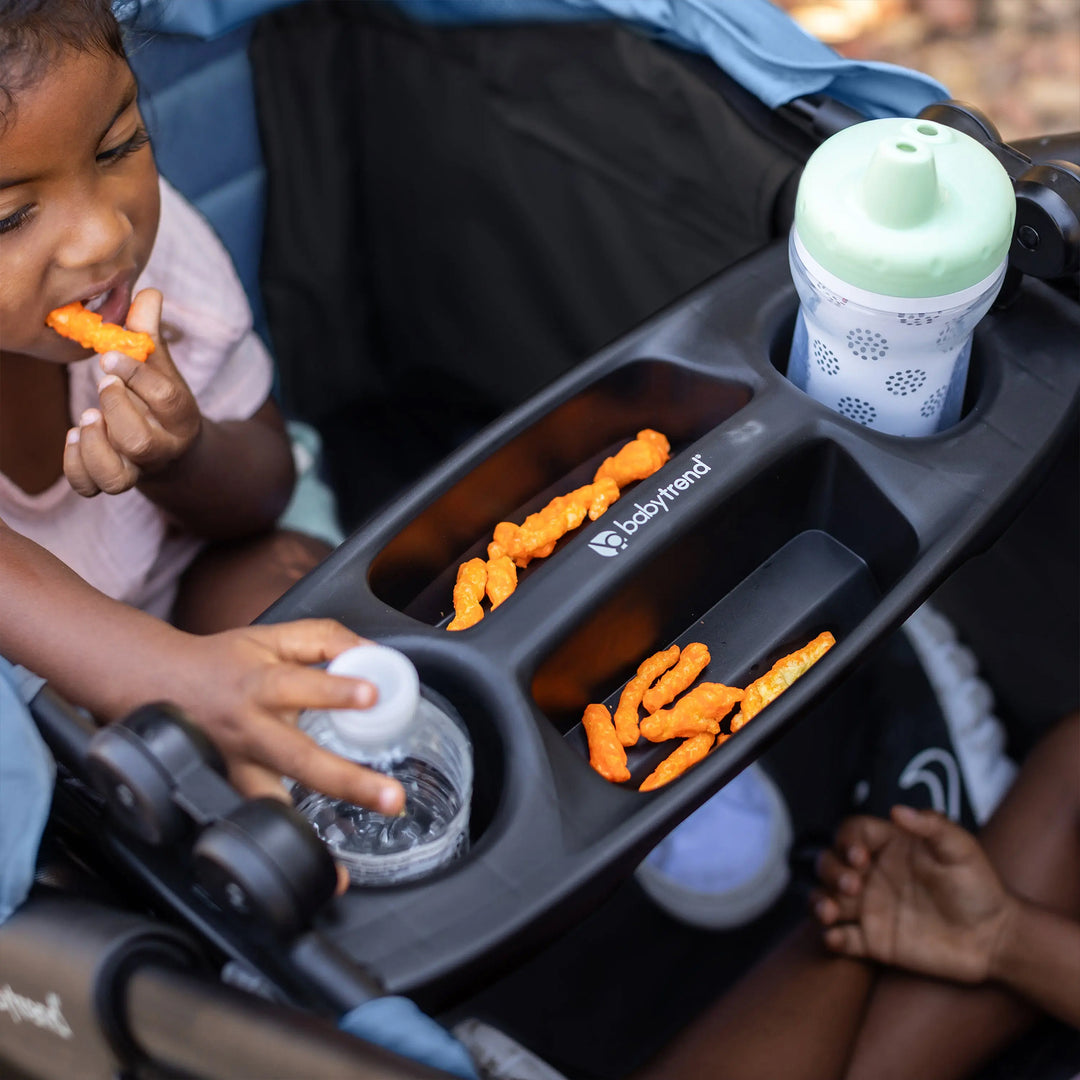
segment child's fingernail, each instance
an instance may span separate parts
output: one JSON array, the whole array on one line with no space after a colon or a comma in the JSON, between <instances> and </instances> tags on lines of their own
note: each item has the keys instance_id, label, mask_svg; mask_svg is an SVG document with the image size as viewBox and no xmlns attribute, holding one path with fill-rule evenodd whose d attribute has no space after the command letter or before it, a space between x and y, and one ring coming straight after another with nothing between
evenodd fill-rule
<instances>
[{"instance_id":1,"label":"child's fingernail","mask_svg":"<svg viewBox=\"0 0 1080 1080\"><path fill-rule=\"evenodd\" d=\"M121 354L115 351L103 354L100 359L100 366L106 372L115 372L119 367Z\"/></svg>"},{"instance_id":2,"label":"child's fingernail","mask_svg":"<svg viewBox=\"0 0 1080 1080\"><path fill-rule=\"evenodd\" d=\"M83 426L91 425L100 420L102 415L99 410L92 408L88 408L81 413L80 424Z\"/></svg>"},{"instance_id":3,"label":"child's fingernail","mask_svg":"<svg viewBox=\"0 0 1080 1080\"><path fill-rule=\"evenodd\" d=\"M77 428L70 428L66 435L66 442L68 445L77 444L80 440L80 430Z\"/></svg>"},{"instance_id":4,"label":"child's fingernail","mask_svg":"<svg viewBox=\"0 0 1080 1080\"><path fill-rule=\"evenodd\" d=\"M98 387L99 391L104 388L111 385L118 384L122 385L122 380L116 375L111 374L106 376L99 382Z\"/></svg>"},{"instance_id":5,"label":"child's fingernail","mask_svg":"<svg viewBox=\"0 0 1080 1080\"><path fill-rule=\"evenodd\" d=\"M373 686L369 683L365 682L361 682L356 685L353 693L354 701L358 706L366 708L374 704L376 698L376 694Z\"/></svg>"},{"instance_id":6,"label":"child's fingernail","mask_svg":"<svg viewBox=\"0 0 1080 1080\"><path fill-rule=\"evenodd\" d=\"M379 793L377 800L377 805L380 812L386 815L396 815L400 813L397 808L398 800L398 795L396 789L391 787L385 787Z\"/></svg>"}]
</instances>

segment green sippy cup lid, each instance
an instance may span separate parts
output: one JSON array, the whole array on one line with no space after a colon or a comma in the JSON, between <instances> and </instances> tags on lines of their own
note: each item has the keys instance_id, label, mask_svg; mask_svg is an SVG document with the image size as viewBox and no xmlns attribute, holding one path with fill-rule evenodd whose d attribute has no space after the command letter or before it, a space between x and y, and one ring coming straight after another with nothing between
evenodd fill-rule
<instances>
[{"instance_id":1,"label":"green sippy cup lid","mask_svg":"<svg viewBox=\"0 0 1080 1080\"><path fill-rule=\"evenodd\" d=\"M795 228L805 249L821 266L849 284L875 293L899 297L936 297L964 290L990 276L1007 256L1015 219L1015 196L1007 172L986 148L969 136L936 122L915 119L889 118L859 123L830 137L810 156L801 178L796 201Z\"/></svg>"}]
</instances>

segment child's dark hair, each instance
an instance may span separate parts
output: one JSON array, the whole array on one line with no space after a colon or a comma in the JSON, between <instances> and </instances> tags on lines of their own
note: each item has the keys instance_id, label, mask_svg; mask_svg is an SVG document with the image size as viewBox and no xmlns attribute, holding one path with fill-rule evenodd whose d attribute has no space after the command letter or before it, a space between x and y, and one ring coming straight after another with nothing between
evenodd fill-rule
<instances>
[{"instance_id":1,"label":"child's dark hair","mask_svg":"<svg viewBox=\"0 0 1080 1080\"><path fill-rule=\"evenodd\" d=\"M125 57L123 35L112 10L111 0L0 0L0 124L6 119L17 93L34 85L42 75L44 69L62 48L71 48L84 52L99 51Z\"/></svg>"}]
</instances>

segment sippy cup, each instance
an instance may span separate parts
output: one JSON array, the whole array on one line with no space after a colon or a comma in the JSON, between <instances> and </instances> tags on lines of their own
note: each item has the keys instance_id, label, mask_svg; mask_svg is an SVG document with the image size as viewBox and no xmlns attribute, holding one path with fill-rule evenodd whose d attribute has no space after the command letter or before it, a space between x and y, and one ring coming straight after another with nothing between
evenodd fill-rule
<instances>
[{"instance_id":1,"label":"sippy cup","mask_svg":"<svg viewBox=\"0 0 1080 1080\"><path fill-rule=\"evenodd\" d=\"M1015 194L1005 169L986 148L965 134L933 121L891 118L859 123L830 137L809 158L799 185L788 257L800 302L787 377L810 396L862 425L894 435L928 435L953 425L960 417L974 327L991 306L1004 279L1015 214Z\"/></svg>"}]
</instances>

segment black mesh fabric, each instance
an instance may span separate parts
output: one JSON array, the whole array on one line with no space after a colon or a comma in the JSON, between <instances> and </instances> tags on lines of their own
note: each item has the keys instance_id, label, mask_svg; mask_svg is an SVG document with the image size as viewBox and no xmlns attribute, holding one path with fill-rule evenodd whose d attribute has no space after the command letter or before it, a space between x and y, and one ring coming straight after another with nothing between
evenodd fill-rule
<instances>
[{"instance_id":1,"label":"black mesh fabric","mask_svg":"<svg viewBox=\"0 0 1080 1080\"><path fill-rule=\"evenodd\" d=\"M312 2L278 11L260 21L251 49L269 188L262 284L287 409L319 426L327 443L331 474L348 525L486 423L684 292L786 230L801 163L813 145L703 59L666 48L617 23L509 25L441 28L413 25L382 4Z\"/></svg>"}]
</instances>

